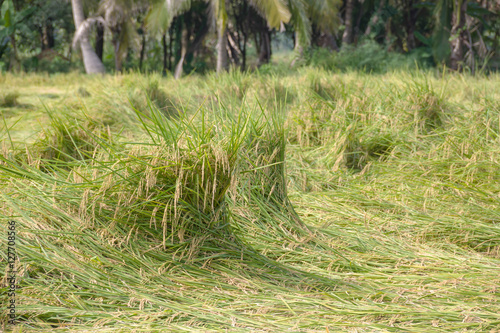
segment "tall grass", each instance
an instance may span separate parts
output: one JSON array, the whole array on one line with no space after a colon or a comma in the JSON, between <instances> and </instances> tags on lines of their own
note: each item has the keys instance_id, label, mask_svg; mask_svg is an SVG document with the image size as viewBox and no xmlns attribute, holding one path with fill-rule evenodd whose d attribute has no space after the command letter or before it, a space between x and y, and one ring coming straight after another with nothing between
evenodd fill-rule
<instances>
[{"instance_id":1,"label":"tall grass","mask_svg":"<svg viewBox=\"0 0 500 333\"><path fill-rule=\"evenodd\" d=\"M135 74L101 78L28 76L0 78L0 84L20 92L18 99L33 109L10 107L1 124L0 191L0 225L14 218L18 223L18 328L27 331L67 330L72 331L303 331L383 331L494 331L500 325L498 288L500 268L500 159L500 88L498 76L481 77L415 72L398 72L375 76L359 73L334 74L321 70L305 68L292 75L254 74L234 72L219 76L185 78L181 82L155 76L145 77ZM5 312L1 312L1 330L8 330ZM36 97L37 92L59 96L49 100ZM5 288L1 290L1 305L8 301ZM7 262L6 251L1 251L0 262Z\"/></svg>"}]
</instances>

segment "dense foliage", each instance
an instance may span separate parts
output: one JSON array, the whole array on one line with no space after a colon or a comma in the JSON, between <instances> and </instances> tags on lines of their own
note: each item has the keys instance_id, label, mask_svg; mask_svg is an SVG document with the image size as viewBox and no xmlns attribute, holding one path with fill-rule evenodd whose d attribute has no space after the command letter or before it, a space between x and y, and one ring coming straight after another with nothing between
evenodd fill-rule
<instances>
[{"instance_id":1,"label":"dense foliage","mask_svg":"<svg viewBox=\"0 0 500 333\"><path fill-rule=\"evenodd\" d=\"M446 64L453 69L473 71L498 68L500 56L498 52L500 37L500 0L363 0L233 0L229 1L215 0L71 0L3 0L1 4L0 33L0 69L5 70L44 71L55 72L83 69L81 55L87 72L118 71L131 68L147 71L171 72L178 78L182 73L220 71L235 66L243 69L259 67L270 62L274 50L295 49L295 65L310 62L316 48L323 48L331 54L330 59L322 59L335 68L363 68L370 71L390 68L391 64L383 64L385 57L371 56L369 50L378 48L391 55L404 55L409 63L417 62L419 66L432 66ZM356 53L361 48L361 57L344 57L336 52ZM74 14L81 12L80 29L75 28ZM325 51L318 51L325 58Z\"/></svg>"}]
</instances>

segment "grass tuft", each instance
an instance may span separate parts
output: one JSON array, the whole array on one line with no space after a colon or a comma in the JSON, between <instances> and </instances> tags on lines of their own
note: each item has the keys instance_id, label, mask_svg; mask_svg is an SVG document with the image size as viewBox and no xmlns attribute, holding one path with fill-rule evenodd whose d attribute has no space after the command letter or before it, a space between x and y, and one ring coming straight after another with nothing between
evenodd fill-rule
<instances>
[{"instance_id":1,"label":"grass tuft","mask_svg":"<svg viewBox=\"0 0 500 333\"><path fill-rule=\"evenodd\" d=\"M88 93L88 90L83 87L79 87L76 91L76 94L79 96L84 98L92 96L91 95L89 91Z\"/></svg>"},{"instance_id":2,"label":"grass tuft","mask_svg":"<svg viewBox=\"0 0 500 333\"><path fill-rule=\"evenodd\" d=\"M0 96L0 107L10 108L18 105L18 99L20 95L18 92L9 92L11 93L2 94L4 95Z\"/></svg>"}]
</instances>

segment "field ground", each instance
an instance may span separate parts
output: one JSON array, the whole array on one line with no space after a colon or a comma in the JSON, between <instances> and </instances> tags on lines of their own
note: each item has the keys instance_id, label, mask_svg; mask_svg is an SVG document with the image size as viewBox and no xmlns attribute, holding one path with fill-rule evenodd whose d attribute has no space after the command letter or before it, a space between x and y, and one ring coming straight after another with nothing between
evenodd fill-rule
<instances>
[{"instance_id":1,"label":"field ground","mask_svg":"<svg viewBox=\"0 0 500 333\"><path fill-rule=\"evenodd\" d=\"M127 74L118 76L92 77L76 75L0 75L0 150L0 220L3 240L9 219L17 221L18 283L17 297L18 331L118 331L397 332L500 332L500 76L478 77L417 72L402 72L377 75L358 73L336 74L306 67L292 74L266 73L189 76L179 81L154 75ZM2 286L0 328L10 330L6 317L7 289ZM7 253L1 245L2 285L6 285Z\"/></svg>"}]
</instances>

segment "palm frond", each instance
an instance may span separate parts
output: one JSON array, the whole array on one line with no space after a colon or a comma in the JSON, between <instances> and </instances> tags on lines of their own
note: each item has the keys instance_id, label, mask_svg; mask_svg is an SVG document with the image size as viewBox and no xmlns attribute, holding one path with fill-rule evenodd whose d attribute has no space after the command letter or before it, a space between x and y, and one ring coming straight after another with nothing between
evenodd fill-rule
<instances>
[{"instance_id":1,"label":"palm frond","mask_svg":"<svg viewBox=\"0 0 500 333\"><path fill-rule=\"evenodd\" d=\"M192 4L192 0L165 0L165 4L166 2L168 7L172 11L175 16L183 13L187 11L191 8Z\"/></svg>"},{"instance_id":2,"label":"palm frond","mask_svg":"<svg viewBox=\"0 0 500 333\"><path fill-rule=\"evenodd\" d=\"M310 38L312 29L311 26L311 22L308 15L308 4L303 0L288 0L288 4L291 14L291 22L297 35L297 40L299 45L306 46L310 45Z\"/></svg>"},{"instance_id":3,"label":"palm frond","mask_svg":"<svg viewBox=\"0 0 500 333\"><path fill-rule=\"evenodd\" d=\"M179 15L187 11L191 8L192 2L191 0L164 0L153 2L152 6L151 6L146 19L147 28L151 31L156 32L160 32L164 33L168 30L174 18Z\"/></svg>"},{"instance_id":4,"label":"palm frond","mask_svg":"<svg viewBox=\"0 0 500 333\"><path fill-rule=\"evenodd\" d=\"M227 13L225 0L206 0L209 4L209 9L210 21L215 22L218 30L221 31L225 30L225 28L227 24Z\"/></svg>"},{"instance_id":5,"label":"palm frond","mask_svg":"<svg viewBox=\"0 0 500 333\"><path fill-rule=\"evenodd\" d=\"M339 15L338 17L339 8L343 2L340 0L309 0L309 17L311 17L313 22L318 26L320 30L331 33L338 27L339 23Z\"/></svg>"},{"instance_id":6,"label":"palm frond","mask_svg":"<svg viewBox=\"0 0 500 333\"><path fill-rule=\"evenodd\" d=\"M135 27L134 23L130 18L122 23L120 31L118 55L122 60L124 56L125 57L129 48L137 49L139 46L139 36Z\"/></svg>"},{"instance_id":7,"label":"palm frond","mask_svg":"<svg viewBox=\"0 0 500 333\"><path fill-rule=\"evenodd\" d=\"M146 26L149 31L154 32L165 32L169 28L171 23L173 19L173 16L169 9L166 1L161 1L163 2L156 3L151 6L146 18Z\"/></svg>"},{"instance_id":8,"label":"palm frond","mask_svg":"<svg viewBox=\"0 0 500 333\"><path fill-rule=\"evenodd\" d=\"M285 4L282 0L250 0L250 2L255 9L264 17L265 17L270 27L276 28L280 27L282 22L284 23L288 23L291 17L291 13Z\"/></svg>"}]
</instances>

